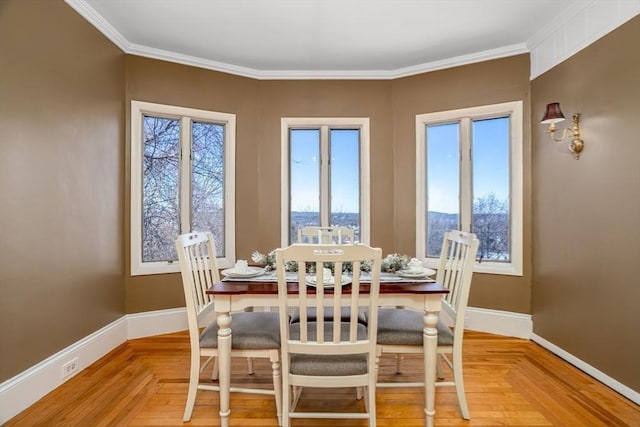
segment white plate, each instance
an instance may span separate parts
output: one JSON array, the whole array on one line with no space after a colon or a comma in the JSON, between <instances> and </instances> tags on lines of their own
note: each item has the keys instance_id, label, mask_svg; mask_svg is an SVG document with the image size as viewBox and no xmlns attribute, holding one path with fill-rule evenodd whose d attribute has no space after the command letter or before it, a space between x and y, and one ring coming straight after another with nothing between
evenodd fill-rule
<instances>
[{"instance_id":1,"label":"white plate","mask_svg":"<svg viewBox=\"0 0 640 427\"><path fill-rule=\"evenodd\" d=\"M221 275L232 277L252 277L260 275L264 273L264 268L252 267L248 267L247 271L240 271L233 268L226 269L221 271Z\"/></svg>"},{"instance_id":2,"label":"white plate","mask_svg":"<svg viewBox=\"0 0 640 427\"><path fill-rule=\"evenodd\" d=\"M436 273L435 270L434 270L427 268L423 268L420 270L401 270L397 271L398 276L406 278L422 278L430 276Z\"/></svg>"},{"instance_id":3,"label":"white plate","mask_svg":"<svg viewBox=\"0 0 640 427\"><path fill-rule=\"evenodd\" d=\"M308 285L312 287L317 287L317 281L315 275L311 275L306 277L305 281ZM329 280L324 282L323 285L324 288L333 288L335 281L333 275ZM348 276L342 275L341 286L344 286L351 283L352 279Z\"/></svg>"}]
</instances>

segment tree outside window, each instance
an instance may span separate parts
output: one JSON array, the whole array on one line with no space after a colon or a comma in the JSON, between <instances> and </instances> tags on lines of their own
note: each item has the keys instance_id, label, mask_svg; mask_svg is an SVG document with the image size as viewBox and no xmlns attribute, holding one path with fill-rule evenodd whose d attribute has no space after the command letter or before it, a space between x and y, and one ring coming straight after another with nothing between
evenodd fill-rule
<instances>
[{"instance_id":1,"label":"tree outside window","mask_svg":"<svg viewBox=\"0 0 640 427\"><path fill-rule=\"evenodd\" d=\"M131 242L132 274L150 274L164 272L178 271L175 241L179 234L194 231L210 231L214 235L216 252L221 267L230 266L235 256L234 232L233 228L234 194L233 185L235 141L235 115L132 101L132 187Z\"/></svg>"},{"instance_id":2,"label":"tree outside window","mask_svg":"<svg viewBox=\"0 0 640 427\"><path fill-rule=\"evenodd\" d=\"M475 233L480 241L476 271L503 274L522 275L522 102L508 103L421 115L416 116L417 191L418 211L416 222L418 237L416 252L429 266L436 267L444 234L452 228Z\"/></svg>"}]
</instances>

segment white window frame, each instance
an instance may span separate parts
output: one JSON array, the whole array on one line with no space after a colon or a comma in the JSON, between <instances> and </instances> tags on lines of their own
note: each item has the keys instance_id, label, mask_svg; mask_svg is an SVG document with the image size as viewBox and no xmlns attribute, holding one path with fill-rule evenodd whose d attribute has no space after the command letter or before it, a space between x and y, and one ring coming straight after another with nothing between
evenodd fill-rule
<instances>
[{"instance_id":1,"label":"white window frame","mask_svg":"<svg viewBox=\"0 0 640 427\"><path fill-rule=\"evenodd\" d=\"M369 117L366 118L281 118L281 245L285 246L289 244L289 149L289 131L292 127L296 129L305 128L321 128L322 138L327 138L327 128L334 129L352 129L356 128L360 130L360 233L359 242L369 243L370 237L370 144ZM326 203L328 200L328 190L325 183L321 183L321 197L325 198Z\"/></svg>"},{"instance_id":2,"label":"white window frame","mask_svg":"<svg viewBox=\"0 0 640 427\"><path fill-rule=\"evenodd\" d=\"M143 141L143 115L171 116L181 120L181 157L190 159L191 122L199 120L225 124L225 157L224 161L225 177L224 199L225 223L225 256L217 258L218 268L227 268L233 266L235 262L235 155L236 121L235 114L215 112L190 108L131 100L131 199L130 242L131 276L180 272L178 261L143 262L141 250L142 240L142 177ZM181 162L179 194L191 194L191 162ZM190 232L190 202L180 202L180 233Z\"/></svg>"},{"instance_id":3,"label":"white window frame","mask_svg":"<svg viewBox=\"0 0 640 427\"><path fill-rule=\"evenodd\" d=\"M427 206L426 185L426 129L427 125L467 120L465 121L509 115L510 119L510 236L511 263L486 261L475 263L474 271L480 273L522 276L523 260L523 105L522 100L504 103L439 112L416 115L416 256L424 261L426 266L437 267L438 259L426 256L426 211ZM472 223L471 164L471 153L469 149L464 149L463 139L469 139L470 135L462 131L460 137L461 141L460 146L460 225L463 231L469 231Z\"/></svg>"}]
</instances>

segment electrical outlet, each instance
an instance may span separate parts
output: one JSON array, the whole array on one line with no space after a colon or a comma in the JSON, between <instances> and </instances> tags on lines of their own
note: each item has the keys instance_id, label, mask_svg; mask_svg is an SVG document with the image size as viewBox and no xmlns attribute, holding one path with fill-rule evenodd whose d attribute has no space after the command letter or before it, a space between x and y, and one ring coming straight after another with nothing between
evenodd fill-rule
<instances>
[{"instance_id":1,"label":"electrical outlet","mask_svg":"<svg viewBox=\"0 0 640 427\"><path fill-rule=\"evenodd\" d=\"M63 379L75 374L78 370L79 366L78 361L78 357L76 357L62 366L62 377Z\"/></svg>"}]
</instances>

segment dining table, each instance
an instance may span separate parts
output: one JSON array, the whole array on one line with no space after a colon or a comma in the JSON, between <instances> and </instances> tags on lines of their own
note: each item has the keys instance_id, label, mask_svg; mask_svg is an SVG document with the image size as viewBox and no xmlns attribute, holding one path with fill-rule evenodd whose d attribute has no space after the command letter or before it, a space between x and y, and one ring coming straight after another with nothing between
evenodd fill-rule
<instances>
[{"instance_id":1,"label":"dining table","mask_svg":"<svg viewBox=\"0 0 640 427\"><path fill-rule=\"evenodd\" d=\"M220 423L222 427L229 427L230 405L230 398L232 323L232 313L249 309L260 310L261 307L278 307L278 286L275 272L261 270L248 277L226 276L223 280L212 285L206 292L214 297L214 307L219 328L218 333L218 355L220 402ZM380 287L378 303L380 307L405 307L424 312L423 346L424 344L425 426L433 426L435 411L436 367L437 345L437 325L441 308L442 296L450 291L430 278L408 278L392 273L381 273L380 278ZM292 301L296 301L295 294L299 293L301 288L298 282L296 273L287 273L287 293L292 296ZM360 294L365 301L369 291L369 284L364 277L361 281ZM309 294L315 293L315 288L303 285L304 290ZM346 286L342 292L347 294L350 287Z\"/></svg>"}]
</instances>

